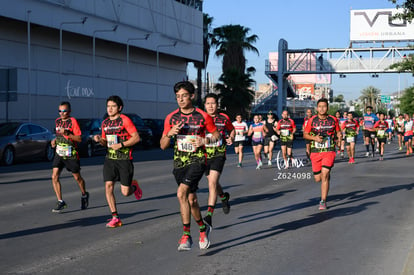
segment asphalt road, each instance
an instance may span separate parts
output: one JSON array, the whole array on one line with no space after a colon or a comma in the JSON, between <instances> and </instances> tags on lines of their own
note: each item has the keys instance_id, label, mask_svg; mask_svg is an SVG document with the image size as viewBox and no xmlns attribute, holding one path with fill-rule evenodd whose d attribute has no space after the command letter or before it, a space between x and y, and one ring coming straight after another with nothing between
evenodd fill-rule
<instances>
[{"instance_id":1,"label":"asphalt road","mask_svg":"<svg viewBox=\"0 0 414 275\"><path fill-rule=\"evenodd\" d=\"M356 165L351 165L339 157L331 174L331 188L328 199L329 210L319 211L320 186L314 182L309 165L280 171L276 165L256 171L250 147L246 155L243 168L236 168L236 156L230 153L220 182L231 195L231 213L224 216L219 202L214 214L210 248L202 252L198 247L198 231L194 221L192 223L193 249L187 252L177 252L177 243L182 231L176 192L176 185L171 172L172 168L171 151L149 150L135 152L135 175L143 190L143 198L137 202L133 196L122 197L118 184L116 190L119 213L124 225L115 229L105 228L106 220L111 216L105 199L102 177L103 156L82 160L82 173L91 196L88 210L80 210L80 193L71 175L66 171L62 173L63 195L69 206L63 214L51 213L56 201L51 184L51 164L44 162L21 163L11 167L0 167L0 266L2 274L232 274L414 274L414 260L412 249L414 237L413 167L414 159L396 150L396 144L387 145L384 161L363 157L362 146L358 146ZM208 192L205 178L200 182L199 200L205 214ZM294 155L299 159L304 158L303 141L296 144Z\"/></svg>"}]
</instances>

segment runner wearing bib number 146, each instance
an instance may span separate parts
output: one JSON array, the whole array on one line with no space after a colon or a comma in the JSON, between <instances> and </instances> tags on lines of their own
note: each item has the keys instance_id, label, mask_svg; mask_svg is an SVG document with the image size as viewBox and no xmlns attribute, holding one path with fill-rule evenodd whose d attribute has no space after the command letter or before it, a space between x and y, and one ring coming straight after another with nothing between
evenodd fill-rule
<instances>
[{"instance_id":1,"label":"runner wearing bib number 146","mask_svg":"<svg viewBox=\"0 0 414 275\"><path fill-rule=\"evenodd\" d=\"M212 218L217 200L217 196L219 196L222 203L222 209L224 214L228 214L230 210L230 206L229 202L230 194L227 192L224 193L222 187L219 182L219 179L225 164L226 156L226 145L232 145L235 135L234 127L229 118L226 114L218 111L218 97L215 93L210 93L205 96L204 102L205 110L212 118L221 137L217 142L206 143L207 161L206 174L208 181L209 192L208 201L208 207L206 216L204 217L204 221L212 227ZM211 137L211 133L208 133L207 137Z\"/></svg>"},{"instance_id":2,"label":"runner wearing bib number 146","mask_svg":"<svg viewBox=\"0 0 414 275\"><path fill-rule=\"evenodd\" d=\"M355 145L357 136L359 132L359 123L353 119L353 115L350 111L347 115L347 119L344 123L343 121L341 128L344 133L343 138L344 136L347 152L349 159L348 163L353 164L355 163Z\"/></svg>"},{"instance_id":3,"label":"runner wearing bib number 146","mask_svg":"<svg viewBox=\"0 0 414 275\"><path fill-rule=\"evenodd\" d=\"M389 126L387 122L388 121L383 120L385 119L385 115L382 113L380 113L379 116L379 121L376 122L374 126L374 128L377 132L376 136L378 140L379 144L379 150L380 156L379 160L383 161L384 150L384 146L386 142L387 138L387 135L386 130L387 130Z\"/></svg>"},{"instance_id":4,"label":"runner wearing bib number 146","mask_svg":"<svg viewBox=\"0 0 414 275\"><path fill-rule=\"evenodd\" d=\"M197 191L199 182L205 172L206 166L206 152L204 144L206 143L205 137L207 132L211 133L211 137L208 141L212 143L220 139L220 135L211 117L205 112L198 108L192 106L192 101L195 96L195 89L193 83L186 81L175 83L174 90L177 103L179 108L167 115L164 122L164 130L160 142L160 147L164 150L169 148L171 138L175 138L174 151L174 165L173 174L178 185L177 196L180 206L181 218L183 226L183 233L179 241L178 251L186 251L191 249L192 241L190 230L191 220L191 214L199 227L200 234L199 241L199 245L200 249L207 249L210 245L209 234L211 230L210 226L203 221L197 199L196 191Z\"/></svg>"},{"instance_id":5,"label":"runner wearing bib number 146","mask_svg":"<svg viewBox=\"0 0 414 275\"><path fill-rule=\"evenodd\" d=\"M334 165L335 155L336 157L335 148L335 135L340 142L342 138L342 134L339 128L339 123L337 119L327 113L328 109L328 101L326 98L318 99L317 106L317 115L313 116L308 122L303 135L304 138L312 141L311 146L311 159L314 176L316 182L321 182L321 200L319 204L319 210L323 210L327 209L326 203L330 182L330 173L331 169Z\"/></svg>"},{"instance_id":6,"label":"runner wearing bib number 146","mask_svg":"<svg viewBox=\"0 0 414 275\"><path fill-rule=\"evenodd\" d=\"M79 155L77 151L77 146L78 142L81 142L81 131L78 123L76 119L70 116L71 111L71 107L70 103L65 101L59 105L59 110L60 118L55 120L56 138L51 143L52 147L56 147L56 153L53 161L52 180L53 187L57 197L58 202L52 212L60 213L67 205L63 199L62 196L61 186L59 178L64 167L71 172L80 189L82 194L81 199L81 208L82 210L87 208L89 203L89 194L86 190L85 186L85 182L80 173L80 166Z\"/></svg>"}]
</instances>

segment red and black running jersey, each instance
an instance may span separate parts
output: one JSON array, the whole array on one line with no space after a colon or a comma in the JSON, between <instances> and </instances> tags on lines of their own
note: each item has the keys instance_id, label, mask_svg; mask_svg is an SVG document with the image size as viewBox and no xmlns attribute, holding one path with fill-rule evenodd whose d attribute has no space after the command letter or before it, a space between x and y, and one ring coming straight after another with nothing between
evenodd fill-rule
<instances>
[{"instance_id":1,"label":"red and black running jersey","mask_svg":"<svg viewBox=\"0 0 414 275\"><path fill-rule=\"evenodd\" d=\"M67 118L69 119L63 120L62 118L58 118L55 120L56 142L56 153L60 156L65 159L79 159L79 155L77 149L78 144L72 139L60 133L59 130L63 128L65 130L76 136L81 136L81 131L79 125L76 119L72 117Z\"/></svg>"},{"instance_id":2,"label":"red and black running jersey","mask_svg":"<svg viewBox=\"0 0 414 275\"><path fill-rule=\"evenodd\" d=\"M294 120L293 120L289 118L285 119L282 119L278 122L276 130L280 130L280 137L281 141L285 142L291 140L290 135L291 135L294 128L296 128L296 126Z\"/></svg>"},{"instance_id":3,"label":"red and black running jersey","mask_svg":"<svg viewBox=\"0 0 414 275\"><path fill-rule=\"evenodd\" d=\"M313 136L319 135L323 137L323 141L320 143L313 140L311 142L311 152L320 152L335 151L335 141L334 143L336 133L340 131L339 126L338 120L333 116L329 115L324 119L319 118L318 115L316 115L310 118L304 131L305 132Z\"/></svg>"},{"instance_id":4,"label":"red and black running jersey","mask_svg":"<svg viewBox=\"0 0 414 275\"><path fill-rule=\"evenodd\" d=\"M223 113L218 113L216 116L212 117L214 122L221 137L219 141L205 145L208 159L219 156L225 156L226 154L226 135L230 133L234 128L233 124L232 123L227 115ZM207 132L207 136L211 136L211 134Z\"/></svg>"},{"instance_id":5,"label":"red and black running jersey","mask_svg":"<svg viewBox=\"0 0 414 275\"><path fill-rule=\"evenodd\" d=\"M342 123L341 128L343 130L345 130L345 136L350 137L352 137L357 135L357 131L359 128L359 123L353 119L352 121L347 120Z\"/></svg>"},{"instance_id":6,"label":"red and black running jersey","mask_svg":"<svg viewBox=\"0 0 414 275\"><path fill-rule=\"evenodd\" d=\"M386 130L387 130L389 126L387 122L385 121L380 121L380 120L375 123L373 128L377 129L377 137L381 139L384 138L386 138Z\"/></svg>"},{"instance_id":7,"label":"red and black running jersey","mask_svg":"<svg viewBox=\"0 0 414 275\"><path fill-rule=\"evenodd\" d=\"M112 149L109 147L113 144L124 142L130 139L132 134L137 131L135 126L129 117L122 114L118 118L111 120L108 116L102 123L102 138L106 139L108 147L106 158L114 160L132 160L132 148L126 147L121 148L117 150Z\"/></svg>"},{"instance_id":8,"label":"red and black running jersey","mask_svg":"<svg viewBox=\"0 0 414 275\"><path fill-rule=\"evenodd\" d=\"M205 137L207 131L211 133L217 129L210 115L198 108L194 108L193 112L186 114L181 112L179 108L166 116L164 123L164 128L163 135L167 135L171 128L181 122L183 122L183 126L175 137L174 152L174 168L182 168L194 163L206 163L206 152L205 147L194 147L193 144L197 136L201 137Z\"/></svg>"}]
</instances>

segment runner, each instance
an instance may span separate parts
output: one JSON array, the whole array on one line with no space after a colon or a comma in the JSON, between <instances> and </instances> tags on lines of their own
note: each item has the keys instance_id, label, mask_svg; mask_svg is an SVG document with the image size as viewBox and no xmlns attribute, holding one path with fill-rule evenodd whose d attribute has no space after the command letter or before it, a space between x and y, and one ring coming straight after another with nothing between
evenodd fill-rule
<instances>
[{"instance_id":1,"label":"runner","mask_svg":"<svg viewBox=\"0 0 414 275\"><path fill-rule=\"evenodd\" d=\"M242 167L243 155L243 149L245 141L246 135L248 132L248 127L246 122L242 121L242 117L241 113L236 115L236 119L237 120L232 123L234 127L236 135L235 134L235 138L234 145L235 153L238 154L238 162L237 167L241 168Z\"/></svg>"},{"instance_id":2,"label":"runner","mask_svg":"<svg viewBox=\"0 0 414 275\"><path fill-rule=\"evenodd\" d=\"M132 154L132 147L139 142L140 138L139 134L130 118L125 115L121 114L124 105L122 99L116 95L111 95L106 101L106 108L108 117L102 121L102 135L94 135L94 140L102 145L108 147L103 168L103 177L105 184L105 190L106 198L111 214L111 218L105 227L112 228L123 226L118 214L114 192L115 181L119 181L121 185L121 192L123 196L131 196L133 193L138 201L142 195L142 191L139 186L137 181L133 180L134 168Z\"/></svg>"},{"instance_id":3,"label":"runner","mask_svg":"<svg viewBox=\"0 0 414 275\"><path fill-rule=\"evenodd\" d=\"M403 115L404 114L399 114L398 118L396 119L395 126L397 132L397 136L399 145L399 149L400 151L402 150L402 146L404 141L404 129L405 121Z\"/></svg>"},{"instance_id":4,"label":"runner","mask_svg":"<svg viewBox=\"0 0 414 275\"><path fill-rule=\"evenodd\" d=\"M366 149L366 155L364 156L369 157L370 155L369 150L369 146L371 143L372 150L372 155L371 153L372 158L374 156L375 148L375 131L373 128L374 124L378 121L378 117L374 114L372 113L372 109L371 105L366 107L366 112L363 116L363 122L364 138L364 142Z\"/></svg>"},{"instance_id":5,"label":"runner","mask_svg":"<svg viewBox=\"0 0 414 275\"><path fill-rule=\"evenodd\" d=\"M231 145L234 139L235 133L233 125L226 114L218 111L218 97L215 93L210 93L205 96L204 102L206 111L212 118L221 136L221 138L216 142L212 143L208 143L205 145L207 154L207 163L206 174L208 181L209 192L207 213L203 220L212 228L212 219L218 195L220 197L224 214L228 214L230 210L230 206L229 202L230 194L227 192L224 193L222 187L219 182L219 179L223 169L226 158L226 144ZM211 137L211 133L207 133L207 138ZM227 136L226 140L223 139Z\"/></svg>"},{"instance_id":6,"label":"runner","mask_svg":"<svg viewBox=\"0 0 414 275\"><path fill-rule=\"evenodd\" d=\"M392 119L390 115L387 115L387 119L385 120L388 124L388 129L386 130L387 142L389 144L391 143L393 135L394 123L393 117Z\"/></svg>"},{"instance_id":7,"label":"runner","mask_svg":"<svg viewBox=\"0 0 414 275\"><path fill-rule=\"evenodd\" d=\"M312 140L311 147L311 159L314 176L316 182L321 182L321 200L319 204L319 210L323 210L327 209L326 203L330 182L330 173L331 169L334 165L335 155L336 157L335 148L335 144L334 140L336 135L339 141L342 139L342 134L339 128L338 120L334 117L327 114L328 108L328 100L325 98L320 98L317 103L317 114L310 119L304 131L304 138L307 139Z\"/></svg>"},{"instance_id":8,"label":"runner","mask_svg":"<svg viewBox=\"0 0 414 275\"><path fill-rule=\"evenodd\" d=\"M404 124L404 141L406 148L406 154L407 156L411 154L412 154L413 150L412 149L413 128L413 122L408 114L404 114L405 121Z\"/></svg>"},{"instance_id":9,"label":"runner","mask_svg":"<svg viewBox=\"0 0 414 275\"><path fill-rule=\"evenodd\" d=\"M353 164L355 163L355 145L357 136L359 133L359 123L353 118L353 114L350 112L348 113L347 114L347 121L344 122L341 127L343 134L344 140L345 138L347 152L349 159L348 163Z\"/></svg>"},{"instance_id":10,"label":"runner","mask_svg":"<svg viewBox=\"0 0 414 275\"><path fill-rule=\"evenodd\" d=\"M204 147L206 131L210 132L212 136L211 141L219 140L220 136L212 119L209 115L200 109L193 106L192 101L195 97L194 93L195 89L192 83L187 81L183 81L175 84L174 91L179 108L167 115L164 122L164 130L160 142L160 148L164 150L170 147L170 139L174 137L174 165L173 174L178 185L177 192L177 196L180 206L180 210L183 227L183 234L179 241L178 251L185 251L191 249L192 241L190 230L191 220L191 214L199 226L200 233L199 242L200 249L206 249L210 246L209 234L211 229L209 225L204 223L201 215L196 193L198 188L198 184L204 173L206 168L206 152Z\"/></svg>"},{"instance_id":11,"label":"runner","mask_svg":"<svg viewBox=\"0 0 414 275\"><path fill-rule=\"evenodd\" d=\"M346 133L342 132L342 140L340 146L340 155L343 159L344 158L345 142L345 134ZM346 122L348 119L348 112L344 111L342 116L339 120L339 123L340 129L344 129L342 127L345 121Z\"/></svg>"},{"instance_id":12,"label":"runner","mask_svg":"<svg viewBox=\"0 0 414 275\"><path fill-rule=\"evenodd\" d=\"M275 143L278 139L276 135L277 120L272 112L273 111L269 111L267 115L267 120L265 121L264 130L265 134L264 143L264 153L266 157L267 155L268 161L268 166L272 166L273 150Z\"/></svg>"},{"instance_id":13,"label":"runner","mask_svg":"<svg viewBox=\"0 0 414 275\"><path fill-rule=\"evenodd\" d=\"M306 112L306 118L305 116L304 121L302 129L305 129L307 124L309 120L313 115L312 109L307 109ZM306 154L309 161L310 159L311 140L309 140L305 139L306 149Z\"/></svg>"},{"instance_id":14,"label":"runner","mask_svg":"<svg viewBox=\"0 0 414 275\"><path fill-rule=\"evenodd\" d=\"M336 151L336 152L340 152L341 147L341 143L340 145L339 140L335 139ZM339 112L341 111L336 111L335 114L335 116L338 121L339 123L342 117L341 113ZM341 127L340 125L339 127Z\"/></svg>"},{"instance_id":15,"label":"runner","mask_svg":"<svg viewBox=\"0 0 414 275\"><path fill-rule=\"evenodd\" d=\"M85 182L80 173L80 164L79 155L77 148L78 143L81 142L81 131L78 123L75 118L70 116L71 112L71 104L66 101L60 103L58 111L59 111L60 117L55 120L55 124L56 138L51 141L51 146L57 150L53 160L52 179L53 187L58 200L55 208L52 209L52 212L59 213L68 206L64 200L63 201L60 179L60 175L64 167L70 172L71 172L80 189L82 195L81 198L81 209L83 210L87 208L89 203L89 193L86 191Z\"/></svg>"},{"instance_id":16,"label":"runner","mask_svg":"<svg viewBox=\"0 0 414 275\"><path fill-rule=\"evenodd\" d=\"M257 165L256 170L260 170L262 166L261 151L262 151L264 134L264 125L261 121L260 123L260 119L259 115L255 115L254 118L254 123L249 127L248 136L252 135L252 146L255 158Z\"/></svg>"},{"instance_id":17,"label":"runner","mask_svg":"<svg viewBox=\"0 0 414 275\"><path fill-rule=\"evenodd\" d=\"M282 118L278 123L276 131L279 136L280 136L282 156L283 156L285 167L285 169L289 168L289 161L292 161L292 154L293 140L294 134L296 131L296 127L295 122L291 119L289 118L289 114L287 110L286 110L282 112Z\"/></svg>"},{"instance_id":18,"label":"runner","mask_svg":"<svg viewBox=\"0 0 414 275\"><path fill-rule=\"evenodd\" d=\"M384 146L386 142L387 138L386 130L389 128L387 121L385 121L385 116L383 113L379 113L379 121L376 122L374 126L374 129L377 131L376 136L378 140L379 144L379 150L380 156L379 160L383 161L384 150Z\"/></svg>"}]
</instances>

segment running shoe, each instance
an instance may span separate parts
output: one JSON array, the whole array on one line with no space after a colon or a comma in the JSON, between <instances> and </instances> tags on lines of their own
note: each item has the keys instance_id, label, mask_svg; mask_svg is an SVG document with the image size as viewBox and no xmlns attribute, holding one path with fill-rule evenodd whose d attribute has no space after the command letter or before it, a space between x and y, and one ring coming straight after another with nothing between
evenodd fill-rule
<instances>
[{"instance_id":1,"label":"running shoe","mask_svg":"<svg viewBox=\"0 0 414 275\"><path fill-rule=\"evenodd\" d=\"M135 196L137 200L140 200L142 197L142 191L138 184L137 180L134 179L131 184L131 186L135 186L136 187L134 193Z\"/></svg>"},{"instance_id":2,"label":"running shoe","mask_svg":"<svg viewBox=\"0 0 414 275\"><path fill-rule=\"evenodd\" d=\"M89 193L87 192L85 192L85 195L82 195L81 200L81 209L83 210L87 208L89 204Z\"/></svg>"},{"instance_id":3,"label":"running shoe","mask_svg":"<svg viewBox=\"0 0 414 275\"><path fill-rule=\"evenodd\" d=\"M351 158L351 163L354 164L355 162L354 158Z\"/></svg>"},{"instance_id":4,"label":"running shoe","mask_svg":"<svg viewBox=\"0 0 414 275\"><path fill-rule=\"evenodd\" d=\"M191 250L192 242L193 244L192 239L190 235L183 234L180 240L179 241L178 251L187 251Z\"/></svg>"},{"instance_id":5,"label":"running shoe","mask_svg":"<svg viewBox=\"0 0 414 275\"><path fill-rule=\"evenodd\" d=\"M67 207L67 204L63 201L58 201L55 208L51 210L53 211L52 212L58 213L62 213L60 212Z\"/></svg>"},{"instance_id":6,"label":"running shoe","mask_svg":"<svg viewBox=\"0 0 414 275\"><path fill-rule=\"evenodd\" d=\"M326 202L322 200L321 200L319 204L319 210L326 210L327 209Z\"/></svg>"},{"instance_id":7,"label":"running shoe","mask_svg":"<svg viewBox=\"0 0 414 275\"><path fill-rule=\"evenodd\" d=\"M341 158L344 158L344 152L341 152L340 154Z\"/></svg>"},{"instance_id":8,"label":"running shoe","mask_svg":"<svg viewBox=\"0 0 414 275\"><path fill-rule=\"evenodd\" d=\"M379 152L379 151L378 147L375 152Z\"/></svg>"},{"instance_id":9,"label":"running shoe","mask_svg":"<svg viewBox=\"0 0 414 275\"><path fill-rule=\"evenodd\" d=\"M211 228L212 226L212 216L210 215L206 215L203 219L205 223L207 223Z\"/></svg>"},{"instance_id":10,"label":"running shoe","mask_svg":"<svg viewBox=\"0 0 414 275\"><path fill-rule=\"evenodd\" d=\"M368 157L369 157L370 153L368 152L366 152L365 156Z\"/></svg>"},{"instance_id":11,"label":"running shoe","mask_svg":"<svg viewBox=\"0 0 414 275\"><path fill-rule=\"evenodd\" d=\"M107 228L112 228L121 227L122 225L122 223L120 219L118 218L120 217L112 217L112 219L109 219L109 221L106 225Z\"/></svg>"},{"instance_id":12,"label":"running shoe","mask_svg":"<svg viewBox=\"0 0 414 275\"><path fill-rule=\"evenodd\" d=\"M268 162L268 166L271 166L272 164L272 162L269 158Z\"/></svg>"},{"instance_id":13,"label":"running shoe","mask_svg":"<svg viewBox=\"0 0 414 275\"><path fill-rule=\"evenodd\" d=\"M259 161L259 168L262 168L263 164L262 161Z\"/></svg>"},{"instance_id":14,"label":"running shoe","mask_svg":"<svg viewBox=\"0 0 414 275\"><path fill-rule=\"evenodd\" d=\"M349 159L348 163L351 164L352 164L352 158L349 158Z\"/></svg>"},{"instance_id":15,"label":"running shoe","mask_svg":"<svg viewBox=\"0 0 414 275\"><path fill-rule=\"evenodd\" d=\"M211 231L211 227L207 224L205 224L206 228L206 230L202 232L200 232L199 243L200 250L201 249L207 249L210 245L209 235Z\"/></svg>"},{"instance_id":16,"label":"running shoe","mask_svg":"<svg viewBox=\"0 0 414 275\"><path fill-rule=\"evenodd\" d=\"M241 168L242 166L241 162L240 164L239 162L237 165L238 168Z\"/></svg>"},{"instance_id":17,"label":"running shoe","mask_svg":"<svg viewBox=\"0 0 414 275\"><path fill-rule=\"evenodd\" d=\"M224 195L225 195L225 199L222 200L222 209L224 213L224 214L228 214L230 211L230 206L229 202L230 196L228 192L225 192Z\"/></svg>"},{"instance_id":18,"label":"running shoe","mask_svg":"<svg viewBox=\"0 0 414 275\"><path fill-rule=\"evenodd\" d=\"M399 151L403 150L402 149L402 147L399 147Z\"/></svg>"}]
</instances>

